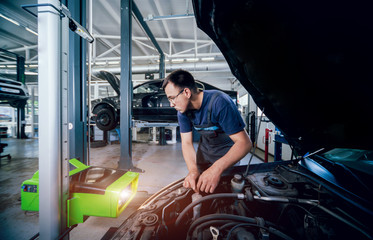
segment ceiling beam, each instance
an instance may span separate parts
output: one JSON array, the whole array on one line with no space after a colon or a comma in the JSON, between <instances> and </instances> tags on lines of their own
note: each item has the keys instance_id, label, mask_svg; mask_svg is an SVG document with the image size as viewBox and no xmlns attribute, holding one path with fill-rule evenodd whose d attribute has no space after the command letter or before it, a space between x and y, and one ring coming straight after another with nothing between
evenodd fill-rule
<instances>
[{"instance_id":1,"label":"ceiling beam","mask_svg":"<svg viewBox=\"0 0 373 240\"><path fill-rule=\"evenodd\" d=\"M9 32L5 31L2 29L0 29L0 36L7 39L11 42L13 42L23 46L27 45L31 46L35 44L34 43L23 39L21 39L17 36Z\"/></svg>"},{"instance_id":2,"label":"ceiling beam","mask_svg":"<svg viewBox=\"0 0 373 240\"><path fill-rule=\"evenodd\" d=\"M106 11L108 11L109 15L114 19L116 23L120 26L121 22L120 21L120 16L118 12L109 4L107 0L101 0L100 2L103 6ZM143 53L143 54L148 55L149 55L149 52L142 46L137 42L135 42L135 43ZM120 40L120 35L119 38Z\"/></svg>"},{"instance_id":3,"label":"ceiling beam","mask_svg":"<svg viewBox=\"0 0 373 240\"><path fill-rule=\"evenodd\" d=\"M170 42L168 41L177 42L194 43L196 40L194 39L175 38L157 38L155 39L159 42ZM96 38L105 39L115 39L120 40L120 36L118 35L106 35L98 34L94 34L92 35ZM134 39L142 41L148 41L150 40L146 37L133 36L132 39ZM197 43L208 43L212 41L210 40L198 40L197 39Z\"/></svg>"},{"instance_id":4,"label":"ceiling beam","mask_svg":"<svg viewBox=\"0 0 373 240\"><path fill-rule=\"evenodd\" d=\"M172 38L168 25L166 21L161 21L166 33L168 38L171 39L172 39ZM155 0L154 2L156 6L156 9L160 15L164 15L163 14L162 8L161 8L158 0ZM169 55L172 55L172 48L175 53L176 53L175 45L174 45L172 41L170 41L169 44L170 44L169 49Z\"/></svg>"},{"instance_id":5,"label":"ceiling beam","mask_svg":"<svg viewBox=\"0 0 373 240\"><path fill-rule=\"evenodd\" d=\"M109 40L101 38L97 38L96 40L97 40L104 44L105 45L106 43L106 47L110 48L114 48L115 47L114 44L109 41ZM118 49L114 49L113 52L117 54L119 57L120 55L120 51ZM93 56L93 63L96 59L97 58ZM93 31L99 33L95 28ZM96 49L97 45L97 43L95 46ZM96 53L96 50L93 51Z\"/></svg>"},{"instance_id":6,"label":"ceiling beam","mask_svg":"<svg viewBox=\"0 0 373 240\"><path fill-rule=\"evenodd\" d=\"M104 56L112 52L120 47L120 44L117 44L117 45L113 47L102 53L98 56L95 58L99 58Z\"/></svg>"},{"instance_id":7,"label":"ceiling beam","mask_svg":"<svg viewBox=\"0 0 373 240\"><path fill-rule=\"evenodd\" d=\"M194 25L193 23L194 35L194 41L195 39L194 45L195 55L199 54L198 53L198 47L197 49L198 44L196 40L197 40L197 28L196 23L197 22L193 21Z\"/></svg>"},{"instance_id":8,"label":"ceiling beam","mask_svg":"<svg viewBox=\"0 0 373 240\"><path fill-rule=\"evenodd\" d=\"M38 45L32 45L30 46L26 46L17 48L9 49L8 51L14 52L23 51L27 50L32 49L38 48Z\"/></svg>"},{"instance_id":9,"label":"ceiling beam","mask_svg":"<svg viewBox=\"0 0 373 240\"><path fill-rule=\"evenodd\" d=\"M210 43L207 43L203 45L199 45L201 46L191 48L177 53L172 55L173 56L177 56L183 54L187 52L192 51L196 49L199 49L205 47L210 46L215 43L211 41ZM195 52L195 55L198 55L198 52Z\"/></svg>"},{"instance_id":10,"label":"ceiling beam","mask_svg":"<svg viewBox=\"0 0 373 240\"><path fill-rule=\"evenodd\" d=\"M134 39L133 41L139 44L140 45L144 46L150 49L155 51L156 53L157 51L158 50L154 47L144 43L141 41Z\"/></svg>"},{"instance_id":11,"label":"ceiling beam","mask_svg":"<svg viewBox=\"0 0 373 240\"><path fill-rule=\"evenodd\" d=\"M17 10L16 12L15 9L11 9L7 6L4 4L0 4L1 13L8 17L10 17L16 21L21 25L37 32L38 27L37 23L37 19L33 17L29 19L30 18L24 17L27 16L25 11L18 12L20 11Z\"/></svg>"},{"instance_id":12,"label":"ceiling beam","mask_svg":"<svg viewBox=\"0 0 373 240\"><path fill-rule=\"evenodd\" d=\"M198 53L198 55L192 54L183 54L176 56L179 58L191 58L198 57L196 58L211 57L221 57L223 56L222 53L218 52L220 53ZM155 60L159 59L159 55L150 55L146 56L132 56L132 60L149 60L153 59ZM95 60L99 61L116 61L120 60L120 57L106 57L97 59ZM165 55L167 56L166 53Z\"/></svg>"}]
</instances>

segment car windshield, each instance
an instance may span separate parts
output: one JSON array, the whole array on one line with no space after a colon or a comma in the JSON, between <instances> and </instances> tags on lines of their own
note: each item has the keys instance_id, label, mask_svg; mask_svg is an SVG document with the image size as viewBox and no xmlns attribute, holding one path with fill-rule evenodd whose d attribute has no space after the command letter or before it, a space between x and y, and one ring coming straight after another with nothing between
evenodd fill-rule
<instances>
[{"instance_id":1,"label":"car windshield","mask_svg":"<svg viewBox=\"0 0 373 240\"><path fill-rule=\"evenodd\" d=\"M133 91L134 94L143 93L152 93L157 92L159 91L159 87L160 83L154 82L156 83L149 83L141 85L135 87Z\"/></svg>"},{"instance_id":2,"label":"car windshield","mask_svg":"<svg viewBox=\"0 0 373 240\"><path fill-rule=\"evenodd\" d=\"M365 161L363 160L369 161L373 161L373 151L367 150L353 149L337 148L329 151L323 154L323 156L329 160L334 161L340 162L351 161Z\"/></svg>"},{"instance_id":3,"label":"car windshield","mask_svg":"<svg viewBox=\"0 0 373 240\"><path fill-rule=\"evenodd\" d=\"M117 96L117 94L113 88L111 87L113 86L107 85L101 85L103 86L98 86L98 96L101 97L110 97Z\"/></svg>"},{"instance_id":4,"label":"car windshield","mask_svg":"<svg viewBox=\"0 0 373 240\"><path fill-rule=\"evenodd\" d=\"M361 191L360 195L361 194L366 195L369 191L369 196L373 189L373 151L369 150L354 149L340 148L335 148L320 155L327 160L333 165L323 165L325 166L329 166L328 168L338 179L342 183L353 192L357 192Z\"/></svg>"}]
</instances>

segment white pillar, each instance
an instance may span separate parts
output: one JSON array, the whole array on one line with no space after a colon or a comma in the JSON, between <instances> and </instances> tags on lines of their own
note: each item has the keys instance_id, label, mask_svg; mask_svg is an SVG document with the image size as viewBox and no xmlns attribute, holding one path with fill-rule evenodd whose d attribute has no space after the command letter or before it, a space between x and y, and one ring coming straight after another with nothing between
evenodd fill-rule
<instances>
[{"instance_id":1,"label":"white pillar","mask_svg":"<svg viewBox=\"0 0 373 240\"><path fill-rule=\"evenodd\" d=\"M39 219L40 239L43 240L57 239L60 231L60 171L61 173L60 164L61 162L59 150L61 136L59 131L61 125L60 121L59 88L61 72L60 69L60 58L61 22L59 13L53 7L38 7L38 57L39 65L38 69L39 77L38 81L39 91ZM59 0L38 0L39 4L49 3L59 8L60 4Z\"/></svg>"}]
</instances>

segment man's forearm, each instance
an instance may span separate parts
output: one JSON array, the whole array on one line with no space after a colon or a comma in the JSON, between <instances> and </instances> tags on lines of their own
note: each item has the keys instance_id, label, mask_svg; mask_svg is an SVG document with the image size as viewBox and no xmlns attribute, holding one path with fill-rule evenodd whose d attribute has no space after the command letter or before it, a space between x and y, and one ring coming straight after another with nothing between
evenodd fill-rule
<instances>
[{"instance_id":1,"label":"man's forearm","mask_svg":"<svg viewBox=\"0 0 373 240\"><path fill-rule=\"evenodd\" d=\"M193 145L187 144L182 144L182 150L183 156L187 166L189 172L197 171L198 173L198 170L196 162L196 153L194 148Z\"/></svg>"},{"instance_id":2,"label":"man's forearm","mask_svg":"<svg viewBox=\"0 0 373 240\"><path fill-rule=\"evenodd\" d=\"M233 165L239 161L244 157L245 157L250 150L252 145L250 140L246 133L246 131L242 137L241 135L238 139L234 139L234 144L229 151L212 165L213 167L218 169L220 173L220 174L225 170Z\"/></svg>"}]
</instances>

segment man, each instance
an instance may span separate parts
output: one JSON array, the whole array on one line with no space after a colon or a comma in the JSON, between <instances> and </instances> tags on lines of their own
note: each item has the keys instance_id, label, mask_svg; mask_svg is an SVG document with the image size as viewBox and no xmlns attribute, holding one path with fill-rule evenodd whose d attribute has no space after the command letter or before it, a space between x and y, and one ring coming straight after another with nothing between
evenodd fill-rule
<instances>
[{"instance_id":1,"label":"man","mask_svg":"<svg viewBox=\"0 0 373 240\"><path fill-rule=\"evenodd\" d=\"M168 75L163 83L163 87L170 103L178 112L178 119L181 133L182 149L183 155L188 168L189 172L184 181L184 187L191 188L196 192L200 192L213 193L219 182L221 175L232 166L244 157L249 151L252 145L249 137L244 129L245 125L238 111L236 106L228 95L220 91L214 90L201 90L197 89L194 78L189 72L182 70L177 70ZM192 130L193 126L201 135L199 146L196 154L193 144Z\"/></svg>"}]
</instances>

